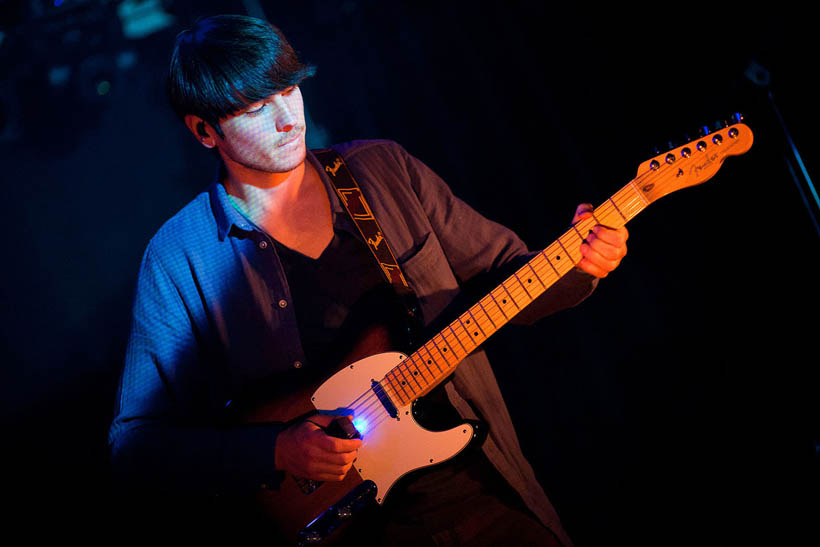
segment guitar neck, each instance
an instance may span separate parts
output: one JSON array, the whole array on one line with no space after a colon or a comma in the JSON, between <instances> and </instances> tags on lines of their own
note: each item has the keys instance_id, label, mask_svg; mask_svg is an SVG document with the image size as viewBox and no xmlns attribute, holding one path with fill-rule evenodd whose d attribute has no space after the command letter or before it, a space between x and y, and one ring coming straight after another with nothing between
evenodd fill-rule
<instances>
[{"instance_id":1,"label":"guitar neck","mask_svg":"<svg viewBox=\"0 0 820 547\"><path fill-rule=\"evenodd\" d=\"M643 162L638 169L638 176L593 211L592 216L581 220L473 306L389 372L379 384L396 402L405 405L426 394L451 374L460 362L513 317L536 299L576 266L581 259L580 246L584 239L596 224L617 228L622 227L655 200L679 189L702 183L715 175L727 157L746 153L754 142L753 134L746 124L737 123Z\"/></svg>"},{"instance_id":2,"label":"guitar neck","mask_svg":"<svg viewBox=\"0 0 820 547\"><path fill-rule=\"evenodd\" d=\"M580 246L584 239L596 224L617 228L622 227L644 209L649 202L640 191L635 179L594 210L592 216L581 220L441 331L386 375L380 384L402 406L428 393L451 374L462 360L523 309L528 306L577 265L581 258Z\"/></svg>"}]
</instances>

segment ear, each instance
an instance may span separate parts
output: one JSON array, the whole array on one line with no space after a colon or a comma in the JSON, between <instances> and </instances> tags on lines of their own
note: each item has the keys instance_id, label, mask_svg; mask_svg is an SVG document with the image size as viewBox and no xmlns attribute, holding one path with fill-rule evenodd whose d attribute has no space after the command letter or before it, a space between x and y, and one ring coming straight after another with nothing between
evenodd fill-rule
<instances>
[{"instance_id":1,"label":"ear","mask_svg":"<svg viewBox=\"0 0 820 547\"><path fill-rule=\"evenodd\" d=\"M184 117L185 124L200 143L207 148L212 148L216 146L215 132L212 127L199 116L189 114Z\"/></svg>"}]
</instances>

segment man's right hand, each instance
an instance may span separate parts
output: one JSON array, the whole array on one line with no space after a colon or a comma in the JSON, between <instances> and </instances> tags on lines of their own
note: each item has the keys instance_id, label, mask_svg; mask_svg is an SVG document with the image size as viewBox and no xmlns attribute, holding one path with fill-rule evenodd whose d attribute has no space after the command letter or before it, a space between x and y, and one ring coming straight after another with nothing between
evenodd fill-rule
<instances>
[{"instance_id":1,"label":"man's right hand","mask_svg":"<svg viewBox=\"0 0 820 547\"><path fill-rule=\"evenodd\" d=\"M287 472L296 477L320 481L342 481L350 468L362 443L361 439L342 439L327 435L319 426L326 427L337 417L328 415L314 415L307 420L287 428L278 434L275 449L275 468Z\"/></svg>"}]
</instances>

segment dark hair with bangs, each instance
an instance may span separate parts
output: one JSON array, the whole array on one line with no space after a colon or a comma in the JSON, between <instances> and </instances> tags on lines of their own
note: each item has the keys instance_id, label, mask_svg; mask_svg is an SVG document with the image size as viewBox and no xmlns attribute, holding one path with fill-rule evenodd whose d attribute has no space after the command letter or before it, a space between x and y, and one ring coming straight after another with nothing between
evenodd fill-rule
<instances>
[{"instance_id":1,"label":"dark hair with bangs","mask_svg":"<svg viewBox=\"0 0 820 547\"><path fill-rule=\"evenodd\" d=\"M232 115L250 105L298 83L315 73L315 66L302 64L282 33L276 27L260 19L239 15L218 15L197 20L190 29L182 31L176 38L171 58L167 84L168 95L172 107L181 119L188 114L199 116L213 127L220 136L224 136L218 122L222 118Z\"/></svg>"}]
</instances>

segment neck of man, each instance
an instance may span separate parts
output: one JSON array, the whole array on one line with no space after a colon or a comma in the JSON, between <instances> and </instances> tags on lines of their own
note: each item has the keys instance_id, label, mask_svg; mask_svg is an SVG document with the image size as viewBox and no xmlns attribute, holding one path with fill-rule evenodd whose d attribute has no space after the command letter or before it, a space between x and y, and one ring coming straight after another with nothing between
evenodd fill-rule
<instances>
[{"instance_id":1,"label":"neck of man","mask_svg":"<svg viewBox=\"0 0 820 547\"><path fill-rule=\"evenodd\" d=\"M240 210L253 222L261 226L269 224L271 220L285 218L289 211L293 211L311 185L313 179L318 177L313 167L307 161L303 161L292 170L280 173L272 173L246 167L222 155L227 173L224 183L226 190Z\"/></svg>"}]
</instances>

